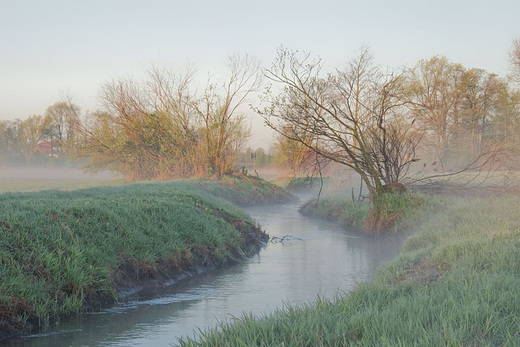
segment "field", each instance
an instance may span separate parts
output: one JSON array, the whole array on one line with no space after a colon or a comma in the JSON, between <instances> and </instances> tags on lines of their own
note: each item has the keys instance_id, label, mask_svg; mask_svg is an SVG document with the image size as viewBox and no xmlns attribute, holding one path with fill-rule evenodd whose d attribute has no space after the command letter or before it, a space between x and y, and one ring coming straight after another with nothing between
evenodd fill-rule
<instances>
[{"instance_id":1,"label":"field","mask_svg":"<svg viewBox=\"0 0 520 347\"><path fill-rule=\"evenodd\" d=\"M47 189L51 189L68 190L98 186L119 185L124 183L123 179L108 172L93 174L85 173L79 169L73 168L66 168L24 167L0 167L0 193L7 192L16 192L37 191Z\"/></svg>"},{"instance_id":2,"label":"field","mask_svg":"<svg viewBox=\"0 0 520 347\"><path fill-rule=\"evenodd\" d=\"M462 198L445 197L422 213L418 213L413 233L406 241L399 257L379 270L373 282L360 285L350 293L338 294L337 300L329 301L319 299L305 306L287 307L265 317L255 317L249 314L200 335L198 339L181 341L182 346L404 346L519 346L520 337L520 197L507 197L466 200Z\"/></svg>"}]
</instances>

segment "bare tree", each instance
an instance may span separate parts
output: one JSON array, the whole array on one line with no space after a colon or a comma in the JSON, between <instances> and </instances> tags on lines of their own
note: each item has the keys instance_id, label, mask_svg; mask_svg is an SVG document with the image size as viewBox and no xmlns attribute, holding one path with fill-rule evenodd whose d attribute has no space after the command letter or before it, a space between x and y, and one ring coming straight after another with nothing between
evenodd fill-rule
<instances>
[{"instance_id":1,"label":"bare tree","mask_svg":"<svg viewBox=\"0 0 520 347\"><path fill-rule=\"evenodd\" d=\"M282 135L304 145L321 157L351 168L360 175L374 201L385 192L385 185L399 182L409 165L415 160L414 151L415 147L396 143L411 141L408 133L400 132L397 127L398 121L406 123L403 93L404 74L384 73L374 65L372 57L366 48L363 48L357 57L349 62L346 68L327 74L322 74L322 60L313 60L310 55L281 49L276 60L271 69L263 71L267 78L281 87L283 91L276 95L267 91L265 100L271 105L259 111L269 126Z\"/></svg>"},{"instance_id":2,"label":"bare tree","mask_svg":"<svg viewBox=\"0 0 520 347\"><path fill-rule=\"evenodd\" d=\"M175 168L175 175L183 177L202 173L200 160L197 129L201 126L194 105L196 99L195 92L190 89L196 71L193 67L189 67L183 72L178 73L170 70L153 67L148 73L147 87L153 102L154 111L163 119L161 130L163 139L170 139L164 142L165 153L174 153L175 163L171 163ZM169 159L163 158L164 161Z\"/></svg>"},{"instance_id":3,"label":"bare tree","mask_svg":"<svg viewBox=\"0 0 520 347\"><path fill-rule=\"evenodd\" d=\"M245 101L247 96L258 87L259 79L257 66L252 59L235 57L230 60L231 77L223 85L209 84L202 96L198 96L192 85L195 71L190 68L181 73L155 67L150 70L145 81L139 82L130 78L115 80L104 85L101 95L105 110L92 115L89 126L84 129L86 141L82 155L89 159L88 166L93 170L109 166L124 173L128 180L161 179L208 175L221 177L232 169L242 145L249 133L244 117L239 108Z\"/></svg>"},{"instance_id":4,"label":"bare tree","mask_svg":"<svg viewBox=\"0 0 520 347\"><path fill-rule=\"evenodd\" d=\"M421 142L424 133L418 130L413 127L413 120L411 123L406 120L394 119L383 127L377 127L368 129L367 137L370 143L369 148L370 155L374 158L373 161L378 163L377 167L380 177L384 177L384 182L389 183L405 183L412 163L419 161L417 157L417 149Z\"/></svg>"},{"instance_id":5,"label":"bare tree","mask_svg":"<svg viewBox=\"0 0 520 347\"><path fill-rule=\"evenodd\" d=\"M242 57L235 55L229 61L230 77L220 84L209 83L200 101L196 104L196 108L202 122L201 132L204 139L201 145L207 159L208 172L219 177L229 172L237 158L239 151L244 144L244 140L251 134L245 123L245 116L240 110L249 95L259 88L261 80L258 62L248 56Z\"/></svg>"}]
</instances>

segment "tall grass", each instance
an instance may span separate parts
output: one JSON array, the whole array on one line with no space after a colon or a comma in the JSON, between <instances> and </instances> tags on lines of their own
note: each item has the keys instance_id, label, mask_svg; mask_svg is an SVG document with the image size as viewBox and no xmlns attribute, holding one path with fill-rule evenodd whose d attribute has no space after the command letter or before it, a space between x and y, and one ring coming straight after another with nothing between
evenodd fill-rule
<instances>
[{"instance_id":1,"label":"tall grass","mask_svg":"<svg viewBox=\"0 0 520 347\"><path fill-rule=\"evenodd\" d=\"M70 192L48 191L33 193L7 193L0 196L0 336L28 327L27 322L45 325L54 317L74 313L117 299L118 291L140 280L168 276L198 266L213 266L231 262L257 251L266 236L247 216L233 204L205 192L205 188L218 189L219 182L204 183L200 181L179 181L175 182L136 184L114 187L92 188ZM255 188L245 184L239 188L221 188L222 196L246 195ZM272 193L275 199L280 197Z\"/></svg>"},{"instance_id":2,"label":"tall grass","mask_svg":"<svg viewBox=\"0 0 520 347\"><path fill-rule=\"evenodd\" d=\"M422 223L416 226L414 235L408 238L399 257L381 268L371 283L360 285L351 292L330 301L318 299L315 303L283 308L263 317L255 317L250 314L200 334L196 339L186 339L179 342L183 346L473 346L519 346L520 337L520 197L509 197L498 199L469 200L446 198L442 201L444 208L429 215L421 213Z\"/></svg>"}]
</instances>

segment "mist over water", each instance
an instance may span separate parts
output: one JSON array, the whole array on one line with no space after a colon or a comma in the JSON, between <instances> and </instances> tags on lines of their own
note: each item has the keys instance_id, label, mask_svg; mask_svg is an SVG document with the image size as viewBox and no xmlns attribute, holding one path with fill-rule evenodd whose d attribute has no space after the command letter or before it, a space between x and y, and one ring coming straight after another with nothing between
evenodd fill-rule
<instances>
[{"instance_id":1,"label":"mist over water","mask_svg":"<svg viewBox=\"0 0 520 347\"><path fill-rule=\"evenodd\" d=\"M268 245L249 261L226 268L210 271L166 287L144 290L128 300L113 307L85 315L73 321L64 322L50 332L8 342L8 346L169 346L183 336L193 336L197 330L213 327L220 321L239 317L245 312L252 312L256 315L266 314L287 304L302 304L315 301L317 297L332 298L339 293L351 291L358 283L369 280L378 266L383 262L397 255L401 241L396 238L385 238L375 239L344 230L335 223L307 218L298 213L298 202L288 204L247 208L247 212L261 224L271 236L295 235L303 240Z\"/></svg>"}]
</instances>

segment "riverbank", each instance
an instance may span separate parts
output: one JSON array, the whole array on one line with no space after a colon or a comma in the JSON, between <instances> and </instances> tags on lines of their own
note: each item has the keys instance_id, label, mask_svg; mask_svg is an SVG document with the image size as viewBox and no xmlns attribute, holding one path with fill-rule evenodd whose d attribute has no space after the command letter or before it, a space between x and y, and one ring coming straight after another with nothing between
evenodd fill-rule
<instances>
[{"instance_id":1,"label":"riverbank","mask_svg":"<svg viewBox=\"0 0 520 347\"><path fill-rule=\"evenodd\" d=\"M395 233L399 230L406 229L416 224L415 219L422 218L421 214L425 211L436 208L437 200L435 197L427 197L418 193L404 192L406 193L392 193L386 194L378 200L378 210L379 215L373 216L374 211L373 204L367 200L361 201L353 200L352 197L337 195L320 197L318 201L310 201L301 207L300 212L306 216L335 221L344 227L351 230L355 230L369 234L376 233Z\"/></svg>"},{"instance_id":2,"label":"riverbank","mask_svg":"<svg viewBox=\"0 0 520 347\"><path fill-rule=\"evenodd\" d=\"M268 181L253 176L239 175L234 176L225 176L218 180L198 179L194 179L186 181L195 184L211 195L226 199L239 206L250 206L266 204L282 203L290 201L297 201L297 198L286 190Z\"/></svg>"},{"instance_id":3,"label":"riverbank","mask_svg":"<svg viewBox=\"0 0 520 347\"><path fill-rule=\"evenodd\" d=\"M48 191L29 193L8 193L0 195L0 302L0 338L44 327L64 316L90 310L117 300L121 293L141 281L167 280L202 267L214 267L238 261L255 253L267 239L267 235L244 213L234 205L209 193L216 190L221 196L238 197L233 201L248 204L256 202L254 191L263 197L261 201L280 201L293 197L283 191L262 181L245 181L240 183L240 178L229 178L225 182L192 180L170 182L131 184L120 186L83 189L70 192Z\"/></svg>"},{"instance_id":4,"label":"riverbank","mask_svg":"<svg viewBox=\"0 0 520 347\"><path fill-rule=\"evenodd\" d=\"M373 281L359 286L349 294L338 296L334 301L320 300L308 305L284 308L264 317L255 317L250 314L205 333L194 340L181 340L181 346L334 346L360 345L367 346L422 345L433 346L448 345L517 346L520 336L520 197L508 197L466 200L462 198L442 197L436 205L436 210L427 209L418 214L413 235L407 239L398 258L379 269Z\"/></svg>"}]
</instances>

